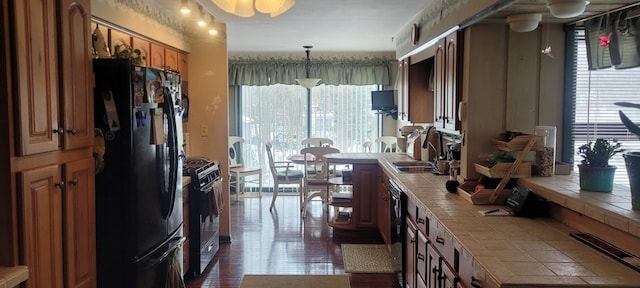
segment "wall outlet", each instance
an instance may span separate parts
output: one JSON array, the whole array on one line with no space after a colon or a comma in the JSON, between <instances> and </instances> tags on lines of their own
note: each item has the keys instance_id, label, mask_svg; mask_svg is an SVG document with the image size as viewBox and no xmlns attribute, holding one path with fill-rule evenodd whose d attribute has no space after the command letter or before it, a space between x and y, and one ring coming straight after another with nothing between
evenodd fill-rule
<instances>
[{"instance_id":1,"label":"wall outlet","mask_svg":"<svg viewBox=\"0 0 640 288\"><path fill-rule=\"evenodd\" d=\"M208 137L208 125L204 124L203 123L200 127L200 131L201 133L200 132L201 137Z\"/></svg>"}]
</instances>

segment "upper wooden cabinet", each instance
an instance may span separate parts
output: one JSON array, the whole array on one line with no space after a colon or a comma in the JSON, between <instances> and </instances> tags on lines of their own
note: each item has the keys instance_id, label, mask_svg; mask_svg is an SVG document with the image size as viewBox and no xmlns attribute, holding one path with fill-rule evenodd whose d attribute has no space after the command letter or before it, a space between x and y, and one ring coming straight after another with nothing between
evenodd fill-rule
<instances>
[{"instance_id":1,"label":"upper wooden cabinet","mask_svg":"<svg viewBox=\"0 0 640 288\"><path fill-rule=\"evenodd\" d=\"M150 46L150 59L148 59L148 66L160 69L164 69L165 67L165 48L161 45L155 43L151 43Z\"/></svg>"},{"instance_id":2,"label":"upper wooden cabinet","mask_svg":"<svg viewBox=\"0 0 640 288\"><path fill-rule=\"evenodd\" d=\"M165 48L165 68L173 70L179 70L178 59L178 51L170 48Z\"/></svg>"},{"instance_id":3,"label":"upper wooden cabinet","mask_svg":"<svg viewBox=\"0 0 640 288\"><path fill-rule=\"evenodd\" d=\"M431 123L434 117L433 113L434 95L430 85L430 78L433 68L433 49L429 48L419 54L399 61L399 70L398 107L398 115L399 119L415 123ZM430 57L426 56L431 53Z\"/></svg>"},{"instance_id":4,"label":"upper wooden cabinet","mask_svg":"<svg viewBox=\"0 0 640 288\"><path fill-rule=\"evenodd\" d=\"M132 48L140 50L141 54L142 61L141 61L140 65L147 66L150 61L150 42L136 37L132 37Z\"/></svg>"},{"instance_id":5,"label":"upper wooden cabinet","mask_svg":"<svg viewBox=\"0 0 640 288\"><path fill-rule=\"evenodd\" d=\"M449 132L457 132L460 128L460 122L458 118L458 106L460 102L460 67L461 59L459 43L460 43L459 33L455 32L440 40L436 45L434 61L434 112L435 116L434 121L434 126Z\"/></svg>"},{"instance_id":6,"label":"upper wooden cabinet","mask_svg":"<svg viewBox=\"0 0 640 288\"><path fill-rule=\"evenodd\" d=\"M113 29L109 29L109 45L112 56L116 51L115 47L119 45L124 45L132 47L132 37L129 35L123 32Z\"/></svg>"},{"instance_id":7,"label":"upper wooden cabinet","mask_svg":"<svg viewBox=\"0 0 640 288\"><path fill-rule=\"evenodd\" d=\"M59 141L65 131L59 124L59 93L57 52L56 1L47 1L25 0L14 2L14 10L15 44L14 48L15 70L15 80L14 93L18 107L17 116L18 128L15 132L18 139L17 154L26 155L58 150Z\"/></svg>"},{"instance_id":8,"label":"upper wooden cabinet","mask_svg":"<svg viewBox=\"0 0 640 288\"><path fill-rule=\"evenodd\" d=\"M182 82L183 81L188 81L188 58L187 54L182 53L178 53L178 69L181 75ZM182 91L186 93L188 91Z\"/></svg>"},{"instance_id":9,"label":"upper wooden cabinet","mask_svg":"<svg viewBox=\"0 0 640 288\"><path fill-rule=\"evenodd\" d=\"M89 0L60 0L62 14L60 18L60 48L62 74L60 78L63 110L62 125L64 132L63 146L65 150L89 147L94 136L93 125L93 117L92 44L90 22Z\"/></svg>"}]
</instances>

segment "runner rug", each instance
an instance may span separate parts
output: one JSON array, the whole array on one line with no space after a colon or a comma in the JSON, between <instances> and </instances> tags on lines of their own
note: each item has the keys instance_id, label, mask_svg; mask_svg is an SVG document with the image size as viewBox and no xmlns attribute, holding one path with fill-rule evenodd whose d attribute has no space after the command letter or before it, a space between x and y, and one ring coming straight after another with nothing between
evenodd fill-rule
<instances>
[{"instance_id":1,"label":"runner rug","mask_svg":"<svg viewBox=\"0 0 640 288\"><path fill-rule=\"evenodd\" d=\"M349 279L348 275L244 275L241 283L240 288L291 288L295 287L316 288L350 288Z\"/></svg>"},{"instance_id":2,"label":"runner rug","mask_svg":"<svg viewBox=\"0 0 640 288\"><path fill-rule=\"evenodd\" d=\"M345 272L350 273L394 273L401 270L400 265L394 261L390 253L384 244L342 244L341 247Z\"/></svg>"}]
</instances>

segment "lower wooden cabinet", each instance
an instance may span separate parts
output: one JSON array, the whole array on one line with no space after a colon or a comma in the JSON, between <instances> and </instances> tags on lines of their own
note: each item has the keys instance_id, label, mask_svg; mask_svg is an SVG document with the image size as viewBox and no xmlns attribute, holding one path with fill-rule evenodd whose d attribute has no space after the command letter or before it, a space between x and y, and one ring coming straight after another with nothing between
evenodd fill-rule
<instances>
[{"instance_id":1,"label":"lower wooden cabinet","mask_svg":"<svg viewBox=\"0 0 640 288\"><path fill-rule=\"evenodd\" d=\"M416 284L417 265L416 261L417 247L417 238L416 234L417 228L414 222L410 217L405 217L406 221L404 258L404 272L403 270L404 287L410 288L417 287Z\"/></svg>"},{"instance_id":2,"label":"lower wooden cabinet","mask_svg":"<svg viewBox=\"0 0 640 288\"><path fill-rule=\"evenodd\" d=\"M95 224L94 163L92 157L63 164L61 168L56 164L18 172L21 188L19 192L20 214L23 229L21 236L24 241L23 264L28 266L30 271L25 287L67 287L71 288L88 287L96 287L95 262Z\"/></svg>"}]
</instances>

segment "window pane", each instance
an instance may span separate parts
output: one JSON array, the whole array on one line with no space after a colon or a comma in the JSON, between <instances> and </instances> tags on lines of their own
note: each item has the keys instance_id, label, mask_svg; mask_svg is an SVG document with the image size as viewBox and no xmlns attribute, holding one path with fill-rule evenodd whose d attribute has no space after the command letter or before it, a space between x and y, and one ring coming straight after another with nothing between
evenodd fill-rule
<instances>
[{"instance_id":1,"label":"window pane","mask_svg":"<svg viewBox=\"0 0 640 288\"><path fill-rule=\"evenodd\" d=\"M596 138L615 139L622 143L622 147L627 150L640 150L640 140L634 135L629 133L620 120L618 111L622 110L632 119L640 119L640 109L624 108L616 106L614 102L624 101L638 103L640 99L640 68L622 69L617 70L612 68L590 71L588 69L586 46L583 30L576 30L578 41L575 54L577 66L576 75L576 90L573 147L576 152L579 146L590 141L595 141ZM608 164L617 166L615 183L629 186L624 160L621 155L615 155ZM575 155L574 165L580 164L582 157Z\"/></svg>"},{"instance_id":2,"label":"window pane","mask_svg":"<svg viewBox=\"0 0 640 288\"><path fill-rule=\"evenodd\" d=\"M275 161L285 161L289 155L297 154L302 147L300 142L308 137L322 137L334 140L334 146L344 152L363 152L362 144L367 140L376 138L378 129L378 116L371 111L371 91L377 90L378 85L357 86L347 85L334 86L330 85L321 85L311 89L311 133L307 134L307 90L298 85L287 85L278 84L269 86L241 86L240 95L241 135L246 140L241 156L245 166L254 167L261 166L263 173L263 187L273 187L272 178L265 149L264 143L269 142L273 143L273 155Z\"/></svg>"}]
</instances>

